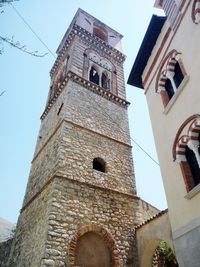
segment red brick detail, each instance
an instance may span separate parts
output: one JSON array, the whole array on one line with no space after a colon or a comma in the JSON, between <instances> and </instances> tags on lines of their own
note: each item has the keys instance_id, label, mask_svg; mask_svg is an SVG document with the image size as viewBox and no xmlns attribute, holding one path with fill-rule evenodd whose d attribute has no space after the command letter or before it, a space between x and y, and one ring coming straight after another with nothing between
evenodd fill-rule
<instances>
[{"instance_id":1,"label":"red brick detail","mask_svg":"<svg viewBox=\"0 0 200 267\"><path fill-rule=\"evenodd\" d=\"M195 120L195 119L200 118L200 114L195 114L189 117L189 118L185 120L178 130L178 131L175 138L173 145L172 151L173 159L174 161L176 158L176 147L180 138L181 133L186 126L187 124L191 123L191 126Z\"/></svg>"},{"instance_id":2,"label":"red brick detail","mask_svg":"<svg viewBox=\"0 0 200 267\"><path fill-rule=\"evenodd\" d=\"M94 232L100 236L106 243L111 252L112 261L113 267L120 267L120 264L119 253L114 239L107 229L100 225L95 223L91 223L91 224L85 226L79 229L77 233L75 235L71 240L69 245L68 256L68 266L70 267L74 267L75 263L75 255L77 243L78 239L83 235L89 232Z\"/></svg>"},{"instance_id":3,"label":"red brick detail","mask_svg":"<svg viewBox=\"0 0 200 267\"><path fill-rule=\"evenodd\" d=\"M160 93L161 97L164 107L166 107L169 101L169 97L166 91L162 90Z\"/></svg>"},{"instance_id":4,"label":"red brick detail","mask_svg":"<svg viewBox=\"0 0 200 267\"><path fill-rule=\"evenodd\" d=\"M183 161L179 163L181 164L180 165L181 169L185 184L187 192L188 192L195 186L194 183L193 177L191 171L190 167L187 161Z\"/></svg>"},{"instance_id":5,"label":"red brick detail","mask_svg":"<svg viewBox=\"0 0 200 267\"><path fill-rule=\"evenodd\" d=\"M162 74L164 69L164 66L170 64L172 63L171 60L171 59L175 58L175 57L178 53L174 48L173 50L169 52L165 58L163 60L160 67L156 80L156 86L155 84L156 92L157 92L159 84L160 79L162 78ZM175 63L172 64L175 65Z\"/></svg>"},{"instance_id":6,"label":"red brick detail","mask_svg":"<svg viewBox=\"0 0 200 267\"><path fill-rule=\"evenodd\" d=\"M199 12L200 15L200 8L197 8L197 4L200 3L200 0L194 0L193 3L191 16L194 23L197 24L196 20L196 16Z\"/></svg>"}]
</instances>

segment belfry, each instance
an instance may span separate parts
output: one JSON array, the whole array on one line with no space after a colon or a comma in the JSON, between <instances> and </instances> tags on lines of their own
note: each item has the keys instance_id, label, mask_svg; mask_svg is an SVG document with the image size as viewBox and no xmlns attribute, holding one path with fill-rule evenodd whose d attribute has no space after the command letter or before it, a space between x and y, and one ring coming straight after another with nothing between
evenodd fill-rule
<instances>
[{"instance_id":1,"label":"belfry","mask_svg":"<svg viewBox=\"0 0 200 267\"><path fill-rule=\"evenodd\" d=\"M79 8L76 14L57 50L57 58L50 72L51 80L49 93L45 109L41 117L41 124L23 204L10 254L9 267L62 266L107 267L132 266L133 262L137 260L137 254L134 250L134 241L133 228L158 210L151 207L147 209L148 204L144 202L137 196L132 158L127 111L128 103L126 99L123 65L125 58L121 48L122 35L117 32Z\"/></svg>"}]
</instances>

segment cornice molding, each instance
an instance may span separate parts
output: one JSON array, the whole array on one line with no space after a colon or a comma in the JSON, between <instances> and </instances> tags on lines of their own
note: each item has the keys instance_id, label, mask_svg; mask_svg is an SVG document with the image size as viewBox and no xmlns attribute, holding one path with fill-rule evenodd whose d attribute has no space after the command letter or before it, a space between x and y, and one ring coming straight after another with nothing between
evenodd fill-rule
<instances>
[{"instance_id":1,"label":"cornice molding","mask_svg":"<svg viewBox=\"0 0 200 267\"><path fill-rule=\"evenodd\" d=\"M86 30L79 26L75 24L74 25L65 42L57 57L57 58L50 72L50 74L51 78L58 68L60 64L60 63L64 58L67 50L71 44L75 36L78 36L84 43L88 45L88 48L92 48L100 54L105 56L106 57L115 61L119 64L121 64L125 61L126 57L125 55L118 50L111 46L109 44L102 40L98 37L90 33Z\"/></svg>"},{"instance_id":2,"label":"cornice molding","mask_svg":"<svg viewBox=\"0 0 200 267\"><path fill-rule=\"evenodd\" d=\"M65 87L69 80L71 80L90 90L108 100L123 107L123 108L127 108L130 103L124 99L123 99L109 91L89 81L70 71L69 71L66 76L60 84L52 99L50 99L42 115L41 116L42 121L46 116L53 105Z\"/></svg>"}]
</instances>

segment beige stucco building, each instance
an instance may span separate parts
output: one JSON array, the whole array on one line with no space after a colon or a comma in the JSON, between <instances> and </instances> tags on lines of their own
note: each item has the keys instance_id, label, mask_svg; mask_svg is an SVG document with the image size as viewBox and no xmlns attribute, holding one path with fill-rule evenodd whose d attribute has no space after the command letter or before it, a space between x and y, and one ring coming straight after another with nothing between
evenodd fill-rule
<instances>
[{"instance_id":1,"label":"beige stucco building","mask_svg":"<svg viewBox=\"0 0 200 267\"><path fill-rule=\"evenodd\" d=\"M156 0L155 7L164 9L166 17L153 16L150 23L130 74L128 83L140 88L144 89L149 109L155 141L169 209L169 213L172 229L173 240L178 261L180 267L196 267L200 266L200 156L200 89L199 75L200 65L200 1L196 0Z\"/></svg>"}]
</instances>

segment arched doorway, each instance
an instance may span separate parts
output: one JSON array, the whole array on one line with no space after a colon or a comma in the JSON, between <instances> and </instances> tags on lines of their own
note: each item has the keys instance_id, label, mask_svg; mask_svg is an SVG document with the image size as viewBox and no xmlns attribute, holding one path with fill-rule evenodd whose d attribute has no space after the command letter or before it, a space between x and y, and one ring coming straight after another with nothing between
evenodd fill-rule
<instances>
[{"instance_id":1,"label":"arched doorway","mask_svg":"<svg viewBox=\"0 0 200 267\"><path fill-rule=\"evenodd\" d=\"M86 226L80 229L73 238L70 243L69 247L69 251L68 266L71 267L79 266L83 267L119 267L120 265L118 250L116 246L115 242L112 236L105 228L100 225L92 223L92 224Z\"/></svg>"},{"instance_id":2,"label":"arched doorway","mask_svg":"<svg viewBox=\"0 0 200 267\"><path fill-rule=\"evenodd\" d=\"M78 239L76 248L75 253L75 266L94 267L111 267L112 265L111 252L106 243L99 235L94 232L88 232L82 236Z\"/></svg>"}]
</instances>

